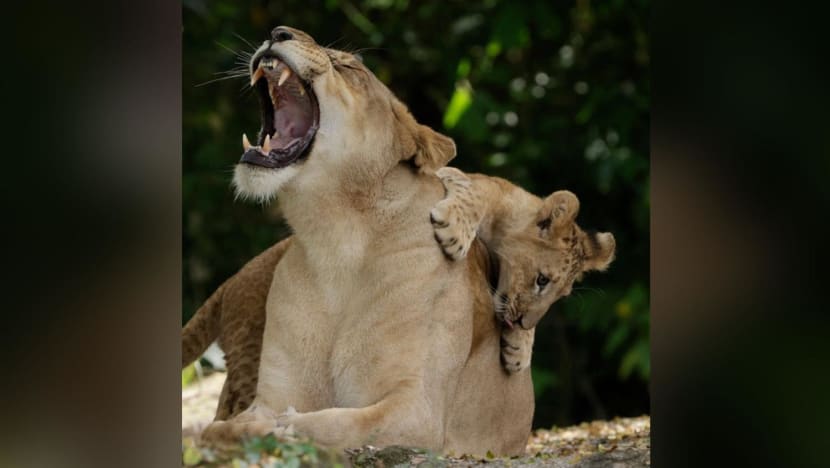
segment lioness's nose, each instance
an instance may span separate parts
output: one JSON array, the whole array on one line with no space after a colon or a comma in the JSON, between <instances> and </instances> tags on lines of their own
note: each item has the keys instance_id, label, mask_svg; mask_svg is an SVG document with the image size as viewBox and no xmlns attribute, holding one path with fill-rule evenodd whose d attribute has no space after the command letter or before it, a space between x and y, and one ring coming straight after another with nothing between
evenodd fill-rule
<instances>
[{"instance_id":1,"label":"lioness's nose","mask_svg":"<svg viewBox=\"0 0 830 468\"><path fill-rule=\"evenodd\" d=\"M291 40L294 38L294 35L284 27L276 27L272 32L272 37L275 42L281 42Z\"/></svg>"}]
</instances>

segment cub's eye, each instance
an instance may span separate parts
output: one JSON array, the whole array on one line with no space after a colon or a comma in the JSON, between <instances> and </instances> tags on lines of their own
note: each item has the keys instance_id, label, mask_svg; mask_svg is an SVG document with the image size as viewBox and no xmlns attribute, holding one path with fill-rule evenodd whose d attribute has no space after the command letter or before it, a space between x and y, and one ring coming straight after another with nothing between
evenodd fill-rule
<instances>
[{"instance_id":1,"label":"cub's eye","mask_svg":"<svg viewBox=\"0 0 830 468\"><path fill-rule=\"evenodd\" d=\"M541 288L545 287L550 281L548 277L541 273L540 272L537 276L536 280L536 284Z\"/></svg>"}]
</instances>

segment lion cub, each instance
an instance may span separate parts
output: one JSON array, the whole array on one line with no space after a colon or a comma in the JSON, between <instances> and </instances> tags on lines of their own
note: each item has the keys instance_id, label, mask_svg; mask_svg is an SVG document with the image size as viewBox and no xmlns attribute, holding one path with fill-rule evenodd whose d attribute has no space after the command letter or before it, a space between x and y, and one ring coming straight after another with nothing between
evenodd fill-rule
<instances>
[{"instance_id":1,"label":"lion cub","mask_svg":"<svg viewBox=\"0 0 830 468\"><path fill-rule=\"evenodd\" d=\"M501 357L504 368L510 373L518 372L530 366L535 326L555 301L570 294L573 283L582 279L583 272L606 269L614 258L616 241L611 233L585 232L574 222L580 206L577 197L569 191L557 191L543 200L502 179L478 174L466 174L455 168L445 167L437 171L446 189L446 197L431 210L430 217L436 238L446 255L453 260L464 259L477 234L498 261L499 276L497 288L493 293L495 317L503 323Z\"/></svg>"}]
</instances>

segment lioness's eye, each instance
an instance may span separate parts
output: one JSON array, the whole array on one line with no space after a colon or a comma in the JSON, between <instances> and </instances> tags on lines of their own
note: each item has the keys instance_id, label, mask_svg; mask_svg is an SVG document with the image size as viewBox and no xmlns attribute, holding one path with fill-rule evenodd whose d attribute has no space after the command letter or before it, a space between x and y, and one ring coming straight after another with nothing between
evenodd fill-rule
<instances>
[{"instance_id":1,"label":"lioness's eye","mask_svg":"<svg viewBox=\"0 0 830 468\"><path fill-rule=\"evenodd\" d=\"M548 277L541 273L537 274L536 283L540 288L542 288L547 285L550 281Z\"/></svg>"}]
</instances>

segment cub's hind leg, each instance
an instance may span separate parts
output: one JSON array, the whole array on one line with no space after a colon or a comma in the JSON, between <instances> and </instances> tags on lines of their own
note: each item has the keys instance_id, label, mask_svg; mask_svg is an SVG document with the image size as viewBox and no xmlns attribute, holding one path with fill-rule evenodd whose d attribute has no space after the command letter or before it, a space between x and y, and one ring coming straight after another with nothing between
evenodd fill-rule
<instances>
[{"instance_id":1,"label":"cub's hind leg","mask_svg":"<svg viewBox=\"0 0 830 468\"><path fill-rule=\"evenodd\" d=\"M292 237L280 241L251 260L223 285L224 290L219 305L221 320L221 329L219 342L225 353L227 376L217 408L215 421L227 420L248 408L255 398L258 379L258 374L264 327L266 319L265 307L274 271L290 245Z\"/></svg>"}]
</instances>

